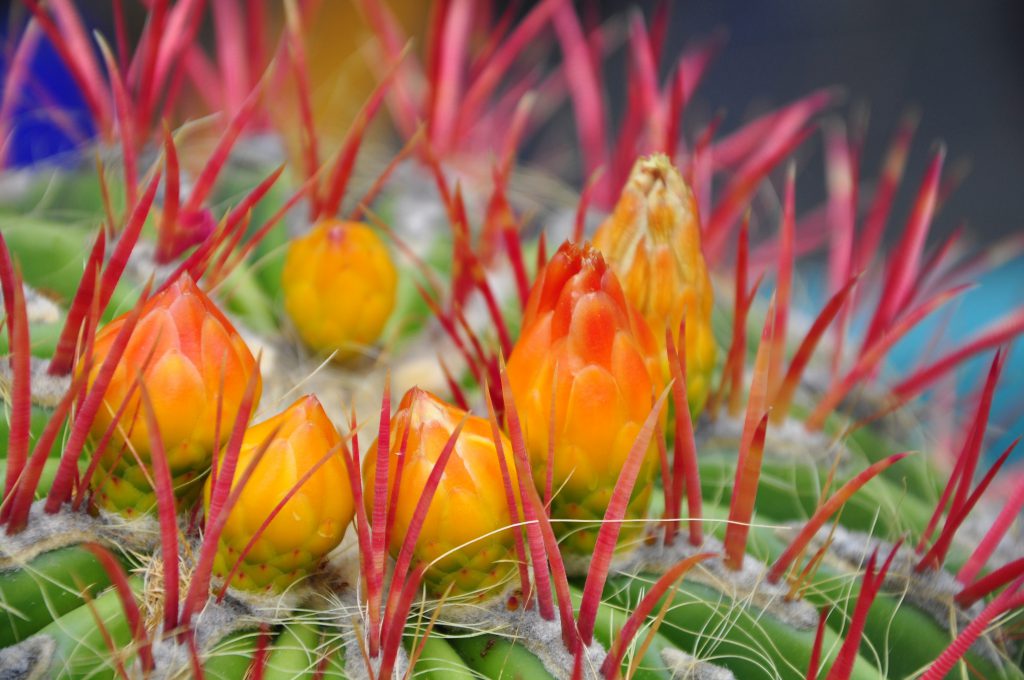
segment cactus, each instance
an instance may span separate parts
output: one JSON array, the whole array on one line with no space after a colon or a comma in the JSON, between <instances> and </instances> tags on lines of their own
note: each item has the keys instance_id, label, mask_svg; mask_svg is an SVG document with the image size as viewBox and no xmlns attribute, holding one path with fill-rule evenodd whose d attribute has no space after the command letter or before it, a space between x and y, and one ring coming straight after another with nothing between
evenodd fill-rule
<instances>
[{"instance_id":1,"label":"cactus","mask_svg":"<svg viewBox=\"0 0 1024 680\"><path fill-rule=\"evenodd\" d=\"M621 130L612 130L598 61L605 29L585 29L571 2L548 0L498 19L468 1L436 4L423 56L407 47L404 25L384 3L358 1L364 25L336 27L373 38L375 86L357 94L365 103L342 125L318 114L323 58L307 54L317 8L287 1L279 18L258 3L149 3L143 36L90 34L71 2L25 0L27 24L14 47L0 103L0 131L12 130L12 101L41 88L28 67L43 37L52 45L82 98L88 123L71 167L35 167L2 171L19 189L0 196L0 287L5 308L0 379L4 486L0 515L0 668L2 677L855 678L1024 677L1019 639L1024 577L1020 530L1024 478L1011 462L1017 441L986 445L1008 346L1024 329L1018 308L956 344L939 339L921 364L909 370L889 360L894 346L995 261L961 249L960 235L926 250L947 182L944 147L936 147L892 252L879 252L915 126L909 117L897 132L877 183L860 178L859 139L839 124L834 92L817 91L717 137L714 123L684 143L679 122L718 45L713 41L662 65L660 23L628 18L631 83ZM821 299L798 307L792 293L825 226L796 210L801 146L828 112L823 132L832 230ZM564 94L573 108L584 184L568 204L524 163L523 142ZM949 390L962 365L979 357L989 366L977 390L960 397ZM552 79L538 82L529 45L552 45L561 56ZM778 216L753 203L754 192L778 182L783 200ZM198 38L205 21L217 49L208 55ZM751 245L751 215L771 237Z\"/></svg>"}]
</instances>

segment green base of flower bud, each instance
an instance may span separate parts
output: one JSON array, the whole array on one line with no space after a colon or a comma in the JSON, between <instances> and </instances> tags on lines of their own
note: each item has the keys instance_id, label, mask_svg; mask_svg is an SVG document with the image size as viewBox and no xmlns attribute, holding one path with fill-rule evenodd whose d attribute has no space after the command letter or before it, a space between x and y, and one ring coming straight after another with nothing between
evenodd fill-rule
<instances>
[{"instance_id":1,"label":"green base of flower bud","mask_svg":"<svg viewBox=\"0 0 1024 680\"><path fill-rule=\"evenodd\" d=\"M601 523L611 498L612 488L596 489L587 497L579 501L571 498L569 493L564 492L553 497L551 505L552 526L563 550L567 555L585 556L593 554ZM637 488L629 502L625 516L626 522L621 526L617 549L624 549L641 537L645 530L642 523L631 524L628 520L641 520L648 516L647 511L651 495L651 486Z\"/></svg>"},{"instance_id":2,"label":"green base of flower bud","mask_svg":"<svg viewBox=\"0 0 1024 680\"><path fill-rule=\"evenodd\" d=\"M308 575L315 569L320 561L306 551L294 550L287 553L270 556L263 560L252 559L252 551L240 564L231 580L231 587L250 592L283 592ZM231 547L220 544L214 559L213 574L216 579L226 579L238 560L238 552Z\"/></svg>"},{"instance_id":3,"label":"green base of flower bud","mask_svg":"<svg viewBox=\"0 0 1024 680\"><path fill-rule=\"evenodd\" d=\"M109 472L97 468L94 479L95 501L98 506L106 510L118 513L129 518L157 512L157 497L146 475L152 475L151 470L144 471L136 465L127 466L119 464L116 470ZM199 498L206 472L191 470L172 477L172 484L179 507L186 507L192 504Z\"/></svg>"}]
</instances>

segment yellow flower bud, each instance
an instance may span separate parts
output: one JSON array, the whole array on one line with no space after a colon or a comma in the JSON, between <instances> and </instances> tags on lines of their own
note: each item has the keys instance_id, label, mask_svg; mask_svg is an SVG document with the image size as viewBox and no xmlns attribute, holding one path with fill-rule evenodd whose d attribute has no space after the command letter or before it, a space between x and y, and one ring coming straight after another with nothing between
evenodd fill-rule
<instances>
[{"instance_id":1,"label":"yellow flower bud","mask_svg":"<svg viewBox=\"0 0 1024 680\"><path fill-rule=\"evenodd\" d=\"M708 394L717 351L711 325L713 291L702 254L700 226L695 199L690 189L667 157L660 153L637 160L612 214L595 233L594 244L602 253L619 278L627 298L646 319L658 344L664 377L668 379L668 368L665 356L665 328L670 328L677 344L680 323L686 315L687 392L691 412L695 414L702 409Z\"/></svg>"},{"instance_id":2,"label":"yellow flower bud","mask_svg":"<svg viewBox=\"0 0 1024 680\"><path fill-rule=\"evenodd\" d=\"M304 396L278 415L248 428L243 439L232 484L236 484L260 449L273 437L230 511L218 544L213 570L215 577L226 579L253 536L258 535L229 584L238 589L281 592L316 568L325 556L339 544L354 514L354 503L345 461L343 442L315 396ZM317 464L321 463L267 525L262 527L274 509ZM204 507L209 513L212 476L204 489Z\"/></svg>"},{"instance_id":3,"label":"yellow flower bud","mask_svg":"<svg viewBox=\"0 0 1024 680\"><path fill-rule=\"evenodd\" d=\"M90 432L94 442L103 436L139 375L150 396L177 496L182 500L195 499L201 487L201 477L210 467L213 449L226 442L241 405L250 377L259 370L253 356L230 322L186 274L162 292L146 302L109 385ZM141 402L141 390L136 388L108 445L96 455L102 456L92 482L98 505L130 516L155 509L156 496L148 480L152 478L152 470L142 470L132 452L149 468L151 460L150 437ZM114 319L97 333L89 382L91 387L126 317ZM260 385L258 376L255 400L259 399ZM219 427L217 421L218 399L221 411Z\"/></svg>"},{"instance_id":4,"label":"yellow flower bud","mask_svg":"<svg viewBox=\"0 0 1024 680\"><path fill-rule=\"evenodd\" d=\"M510 384L530 455L535 484L540 489L546 484L550 433L554 434L551 517L565 549L580 556L592 552L597 534L596 524L565 523L556 520L602 520L617 479L637 435L653 406L653 396L662 389L655 341L646 323L627 301L616 278L598 251L587 245L565 243L536 279L524 316L522 333L510 356L507 367ZM645 516L658 459L655 442L651 443L627 510L627 520ZM619 538L626 541L639 533L637 526L625 525Z\"/></svg>"},{"instance_id":5,"label":"yellow flower bud","mask_svg":"<svg viewBox=\"0 0 1024 680\"><path fill-rule=\"evenodd\" d=\"M512 524L503 479L489 420L468 414L420 388L413 388L405 394L390 425L389 498L394 488L401 442L408 432L408 438L390 544L391 555L397 556L407 533L425 483L453 431L465 418L465 424L442 475L414 549L414 563L429 563L424 579L434 596L440 596L451 586L450 595L485 599L507 582L516 569ZM373 484L377 447L375 443L370 449L363 472L368 512L373 502ZM513 488L519 488L508 438L501 434L502 449Z\"/></svg>"},{"instance_id":6,"label":"yellow flower bud","mask_svg":"<svg viewBox=\"0 0 1024 680\"><path fill-rule=\"evenodd\" d=\"M316 224L310 233L292 242L288 251L282 276L285 308L301 338L312 351L323 354L333 353L337 360L350 359L361 354L377 340L394 306L396 289L396 270L386 247L369 227L360 223L326 220Z\"/></svg>"}]
</instances>

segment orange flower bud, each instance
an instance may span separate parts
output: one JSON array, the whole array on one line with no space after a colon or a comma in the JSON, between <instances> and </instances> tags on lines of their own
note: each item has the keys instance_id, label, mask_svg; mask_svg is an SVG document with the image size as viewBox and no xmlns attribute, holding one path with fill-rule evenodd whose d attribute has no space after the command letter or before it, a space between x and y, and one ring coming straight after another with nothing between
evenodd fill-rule
<instances>
[{"instance_id":1,"label":"orange flower bud","mask_svg":"<svg viewBox=\"0 0 1024 680\"><path fill-rule=\"evenodd\" d=\"M186 274L162 292L147 301L104 396L104 401L90 429L94 441L102 437L139 376L149 393L178 498L195 498L201 487L199 478L209 469L214 448L226 442L239 410L251 375L259 369L254 358L230 322ZM151 460L150 439L146 419L141 404L141 391L136 387L108 444L102 452L98 470L92 480L97 502L105 508L131 515L155 508L155 494L148 480L152 478L152 471L141 469L135 456L148 467ZM110 322L97 333L89 382L91 387L125 319L124 315ZM258 376L255 400L259 399L260 385ZM218 399L221 411L219 427L217 421Z\"/></svg>"},{"instance_id":2,"label":"orange flower bud","mask_svg":"<svg viewBox=\"0 0 1024 680\"><path fill-rule=\"evenodd\" d=\"M665 358L665 328L670 328L677 343L680 324L685 312L686 330L687 391L691 412L698 413L706 401L714 368L717 349L711 326L713 292L702 254L700 226L695 199L690 189L667 157L660 153L637 160L614 211L595 234L594 245L601 251L621 282L627 298L642 314L651 328L663 359L663 376L668 379L668 367Z\"/></svg>"},{"instance_id":3,"label":"orange flower bud","mask_svg":"<svg viewBox=\"0 0 1024 680\"><path fill-rule=\"evenodd\" d=\"M281 592L316 568L325 556L339 544L354 515L354 503L345 461L343 442L316 397L310 395L301 398L280 414L248 428L243 439L232 484L236 484L261 448L267 446L226 520L215 555L213 572L219 579L227 578L253 536L257 537L252 547L244 556L230 584L239 589ZM263 526L270 514L311 469L320 464L267 525ZM209 512L212 476L204 489L204 505Z\"/></svg>"},{"instance_id":4,"label":"orange flower bud","mask_svg":"<svg viewBox=\"0 0 1024 680\"><path fill-rule=\"evenodd\" d=\"M372 230L364 224L327 219L316 225L309 234L292 242L289 248L282 275L285 308L301 338L315 352L329 354L333 352L336 359L345 360L358 356L377 340L394 306L397 274L388 250Z\"/></svg>"},{"instance_id":5,"label":"orange flower bud","mask_svg":"<svg viewBox=\"0 0 1024 680\"><path fill-rule=\"evenodd\" d=\"M662 388L655 341L646 323L627 301L617 279L598 251L587 245L564 244L536 279L524 314L522 332L507 363L508 376L529 451L536 485L541 489L545 485L549 454L549 435L554 434L552 519L597 520L604 516L615 483L637 435L653 405L653 395ZM657 459L657 447L652 441L627 511L627 520L643 517L648 503ZM565 539L562 544L570 551L582 555L592 551L597 533L595 525L554 522L555 528ZM638 529L623 526L622 539L637 535Z\"/></svg>"},{"instance_id":6,"label":"orange flower bud","mask_svg":"<svg viewBox=\"0 0 1024 680\"><path fill-rule=\"evenodd\" d=\"M515 572L514 538L503 478L489 420L469 414L418 388L412 388L404 396L391 422L388 491L390 497L398 474L397 465L403 437L408 436L390 545L391 555L397 556L407 533L425 483L451 435L461 421L465 423L442 475L414 549L414 562L430 563L424 579L434 594L440 596L451 585L451 594L483 599L494 594ZM364 466L367 511L373 504L373 484L377 447L373 444ZM510 443L502 434L501 445L513 488L519 488Z\"/></svg>"}]
</instances>

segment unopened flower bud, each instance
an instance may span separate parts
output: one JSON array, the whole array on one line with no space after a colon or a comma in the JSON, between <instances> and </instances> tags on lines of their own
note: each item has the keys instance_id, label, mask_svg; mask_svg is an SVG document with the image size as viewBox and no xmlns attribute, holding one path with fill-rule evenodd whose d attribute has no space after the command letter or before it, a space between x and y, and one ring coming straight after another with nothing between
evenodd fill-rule
<instances>
[{"instance_id":1,"label":"unopened flower bud","mask_svg":"<svg viewBox=\"0 0 1024 680\"><path fill-rule=\"evenodd\" d=\"M418 388L413 388L405 394L391 423L389 466L389 498L395 487L402 439L408 437L402 470L390 546L392 555L397 555L407 534L418 502L429 476L450 437L461 421L464 425L433 497L414 550L414 561L430 564L424 578L434 595L440 596L451 586L450 595L483 599L496 593L515 571L514 532L500 464L489 420L471 415ZM367 507L371 506L377 446L373 445L364 467ZM501 434L502 451L513 489L519 488L508 438Z\"/></svg>"},{"instance_id":2,"label":"unopened flower bud","mask_svg":"<svg viewBox=\"0 0 1024 680\"><path fill-rule=\"evenodd\" d=\"M153 478L151 467L151 442L139 388L131 389L140 378L150 397L178 499L197 498L202 476L209 470L213 451L226 441L242 404L249 380L258 369L255 359L230 322L186 274L146 303L104 395L104 402L90 428L93 441L101 439L130 392L131 396L105 449L96 453L102 457L92 480L98 505L130 516L155 509L156 497L149 480ZM89 383L91 387L125 320L124 315L110 322L96 334ZM259 399L260 387L258 375L255 400Z\"/></svg>"},{"instance_id":3,"label":"unopened flower bud","mask_svg":"<svg viewBox=\"0 0 1024 680\"><path fill-rule=\"evenodd\" d=\"M554 493L551 514L557 532L564 537L563 546L575 555L592 552L597 534L596 524L560 522L556 520L600 520L604 516L621 469L662 385L655 341L646 323L627 301L615 275L597 250L588 245L564 244L536 279L524 316L522 332L507 363L508 376L529 451L535 484L542 489L546 483L550 435L554 435L552 484ZM627 510L626 519L643 518L649 500L657 459L656 444L651 442ZM627 540L638 534L638 529L625 524L619 539Z\"/></svg>"},{"instance_id":4,"label":"unopened flower bud","mask_svg":"<svg viewBox=\"0 0 1024 680\"><path fill-rule=\"evenodd\" d=\"M261 449L265 450L229 512L215 555L213 573L220 579L228 578L241 556L241 561L230 583L232 587L247 590L282 591L317 568L325 556L339 544L354 514L354 504L342 440L315 396L304 396L278 415L248 428L243 439L232 484L236 484ZM207 481L204 496L205 508L209 511L213 477ZM294 489L293 494L268 523L271 514ZM243 553L254 536L255 541L248 553Z\"/></svg>"},{"instance_id":5,"label":"unopened flower bud","mask_svg":"<svg viewBox=\"0 0 1024 680\"><path fill-rule=\"evenodd\" d=\"M690 189L666 156L656 154L637 161L612 213L595 234L594 243L619 278L627 298L643 316L653 332L663 364L663 377L668 378L668 368L665 353L665 330L670 328L677 347L680 324L685 314L686 322L685 340L687 395L691 411L696 414L702 409L708 395L717 349L711 326L713 291L702 254L700 226L695 199Z\"/></svg>"},{"instance_id":6,"label":"unopened flower bud","mask_svg":"<svg viewBox=\"0 0 1024 680\"><path fill-rule=\"evenodd\" d=\"M327 220L317 224L310 233L292 242L287 253L282 278L285 308L303 342L315 352L326 355L333 353L337 360L347 360L363 354L378 338L394 307L397 275L388 250L371 228L361 223Z\"/></svg>"}]
</instances>

